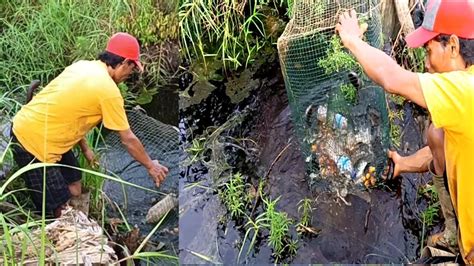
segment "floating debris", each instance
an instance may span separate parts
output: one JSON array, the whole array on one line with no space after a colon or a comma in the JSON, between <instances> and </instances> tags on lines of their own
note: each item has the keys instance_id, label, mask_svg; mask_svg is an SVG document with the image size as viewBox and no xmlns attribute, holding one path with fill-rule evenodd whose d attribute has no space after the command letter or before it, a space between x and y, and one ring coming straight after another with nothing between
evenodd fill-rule
<instances>
[{"instance_id":1,"label":"floating debris","mask_svg":"<svg viewBox=\"0 0 474 266\"><path fill-rule=\"evenodd\" d=\"M303 234L310 234L316 236L321 232L321 229L309 226L305 226L301 224L298 224L296 230L298 233Z\"/></svg>"},{"instance_id":2,"label":"floating debris","mask_svg":"<svg viewBox=\"0 0 474 266\"><path fill-rule=\"evenodd\" d=\"M62 212L62 216L50 224L45 227L46 236L48 243L45 250L46 258L44 262L65 265L72 265L83 264L87 265L98 264L108 265L117 262L117 257L113 248L109 246L108 240L103 230L96 221L90 219L82 212L69 207ZM35 265L39 263L39 247L41 247L41 229L38 228L28 234L22 231L15 234L11 237L15 252L16 257L26 256L23 261L24 265ZM0 259L0 264L3 264L3 259ZM26 251L22 252L23 247Z\"/></svg>"},{"instance_id":3,"label":"floating debris","mask_svg":"<svg viewBox=\"0 0 474 266\"><path fill-rule=\"evenodd\" d=\"M362 181L365 187L368 188L375 186L377 182L376 174L376 170L375 167L371 166L370 165L368 173L366 173L363 177Z\"/></svg>"},{"instance_id":4,"label":"floating debris","mask_svg":"<svg viewBox=\"0 0 474 266\"><path fill-rule=\"evenodd\" d=\"M166 213L174 208L178 205L178 200L175 194L171 193L170 193L157 203L151 208L150 208L146 217L146 221L149 223L155 223L159 221Z\"/></svg>"}]
</instances>

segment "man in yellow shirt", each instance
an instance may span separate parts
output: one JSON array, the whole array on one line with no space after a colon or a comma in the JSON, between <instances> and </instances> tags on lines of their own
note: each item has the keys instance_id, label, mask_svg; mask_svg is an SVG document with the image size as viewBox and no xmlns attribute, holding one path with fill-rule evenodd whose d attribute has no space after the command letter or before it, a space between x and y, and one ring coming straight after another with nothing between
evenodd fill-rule
<instances>
[{"instance_id":1,"label":"man in yellow shirt","mask_svg":"<svg viewBox=\"0 0 474 266\"><path fill-rule=\"evenodd\" d=\"M470 0L429 0L426 6L426 12L423 25L407 37L407 44L411 47L419 47L424 46L427 52L427 66L438 73L413 73L402 68L396 62L383 52L369 45L361 39L363 33L358 23L355 11L342 13L336 28L345 47L349 49L363 67L366 74L389 93L399 94L421 106L429 110L435 127L444 130L444 152L449 190L452 202L459 224L459 247L465 263L474 263L474 200L471 194L474 186L473 170L474 160L472 153L474 146L474 26L474 1ZM435 151L430 148L425 149L425 166L433 159L432 155Z\"/></svg>"},{"instance_id":2,"label":"man in yellow shirt","mask_svg":"<svg viewBox=\"0 0 474 266\"><path fill-rule=\"evenodd\" d=\"M94 154L88 146L84 136L101 121L106 128L116 132L120 135L121 141L129 153L147 169L158 187L168 173L168 169L149 157L140 141L130 129L124 107L124 102L117 85L127 79L135 69L144 70L138 59L140 51L138 41L131 35L124 33L116 33L108 42L106 50L99 55L97 61L79 61L69 66L58 76L53 80L15 115L13 119L12 132L13 141L19 144L13 146L14 159L20 167L35 161L64 164L74 166L79 166L77 160L72 152L72 148L78 143L88 161L93 162ZM64 167L47 167L46 172L46 211L59 217L62 209L71 197L81 195L81 175L79 171ZM31 191L34 203L40 211L42 207L43 175L43 168L28 171L23 175L27 186Z\"/></svg>"}]
</instances>

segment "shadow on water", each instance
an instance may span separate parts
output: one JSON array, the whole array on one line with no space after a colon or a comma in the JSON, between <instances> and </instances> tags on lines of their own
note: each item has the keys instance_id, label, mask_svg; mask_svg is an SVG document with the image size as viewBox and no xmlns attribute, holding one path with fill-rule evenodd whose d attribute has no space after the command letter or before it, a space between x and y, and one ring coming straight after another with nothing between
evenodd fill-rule
<instances>
[{"instance_id":1,"label":"shadow on water","mask_svg":"<svg viewBox=\"0 0 474 266\"><path fill-rule=\"evenodd\" d=\"M422 226L419 213L427 204L418 199L417 188L429 180L426 175L416 174L404 175L393 190L387 189L361 190L348 195L345 199L350 207L335 195L322 192L310 192L305 175L305 166L296 138L291 120L286 93L281 77L273 77L273 79L262 78L262 86L242 103L233 105L223 93L224 88L218 87L205 101L181 111L180 129L186 128L193 129L181 138L189 140L203 132L206 127L222 124L236 110L242 110L243 106L249 106L253 110L240 130L246 132L245 136L256 140L260 149L254 177L261 176L269 169L277 155L290 143L289 147L274 165L269 176L268 191L270 198L275 199L281 197L277 205L277 210L286 212L295 223L299 222L298 203L305 198L314 199L312 218L312 225L322 230L317 237L299 236L293 230L292 235L298 239L298 248L296 256L282 262L301 263L408 263L414 261L420 253ZM204 166L199 163L186 168L180 175L180 262L185 263L201 263L205 262L226 263L236 263L245 231L230 218L215 191L212 179ZM411 154L422 147L424 128L416 122L425 119L409 104L404 105L406 117L403 123L403 136L400 154ZM264 234L257 245L247 258L241 258L240 262L253 264L270 263L275 262ZM210 114L217 103L222 111L213 118ZM242 171L239 165L237 171Z\"/></svg>"}]
</instances>

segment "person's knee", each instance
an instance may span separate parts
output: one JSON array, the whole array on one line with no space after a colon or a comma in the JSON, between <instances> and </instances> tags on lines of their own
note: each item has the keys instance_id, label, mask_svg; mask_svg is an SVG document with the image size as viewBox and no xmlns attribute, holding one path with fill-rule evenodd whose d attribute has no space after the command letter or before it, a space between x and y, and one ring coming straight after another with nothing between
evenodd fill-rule
<instances>
[{"instance_id":1,"label":"person's knee","mask_svg":"<svg viewBox=\"0 0 474 266\"><path fill-rule=\"evenodd\" d=\"M444 171L445 167L444 142L444 130L441 128L437 128L432 124L430 124L427 134L427 141L429 146L432 153L434 165L436 170L437 174L441 175Z\"/></svg>"},{"instance_id":2,"label":"person's knee","mask_svg":"<svg viewBox=\"0 0 474 266\"><path fill-rule=\"evenodd\" d=\"M431 150L435 150L440 148L443 149L444 147L444 130L441 128L437 128L432 124L430 124L430 125L427 132L427 138L428 146L429 144Z\"/></svg>"},{"instance_id":3,"label":"person's knee","mask_svg":"<svg viewBox=\"0 0 474 266\"><path fill-rule=\"evenodd\" d=\"M72 196L76 196L76 197L81 195L82 193L82 188L81 183L79 180L68 185L69 190Z\"/></svg>"}]
</instances>

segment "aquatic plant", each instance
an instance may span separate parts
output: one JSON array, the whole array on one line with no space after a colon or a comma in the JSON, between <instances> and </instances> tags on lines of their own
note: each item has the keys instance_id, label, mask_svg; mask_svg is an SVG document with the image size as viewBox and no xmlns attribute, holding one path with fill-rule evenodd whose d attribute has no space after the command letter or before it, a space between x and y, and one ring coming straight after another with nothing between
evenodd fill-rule
<instances>
[{"instance_id":1,"label":"aquatic plant","mask_svg":"<svg viewBox=\"0 0 474 266\"><path fill-rule=\"evenodd\" d=\"M429 227L434 225L435 220L440 217L439 216L439 209L440 211L439 198L438 193L434 185L431 185L427 184L419 189L417 194L421 197L425 197L428 201L428 206L421 214L421 218L424 224Z\"/></svg>"},{"instance_id":2,"label":"aquatic plant","mask_svg":"<svg viewBox=\"0 0 474 266\"><path fill-rule=\"evenodd\" d=\"M196 138L192 140L192 143L190 147L188 148L187 149L188 154L192 156L190 163L191 164L192 164L202 159L206 150L206 138L200 137L201 138Z\"/></svg>"},{"instance_id":3,"label":"aquatic plant","mask_svg":"<svg viewBox=\"0 0 474 266\"><path fill-rule=\"evenodd\" d=\"M436 189L433 185L426 184L418 189L418 197L424 197L428 201L428 205L425 210L420 213L420 219L422 224L421 241L421 250L423 249L425 237L426 232L428 227L432 227L436 222L439 218L440 206L438 193Z\"/></svg>"},{"instance_id":4,"label":"aquatic plant","mask_svg":"<svg viewBox=\"0 0 474 266\"><path fill-rule=\"evenodd\" d=\"M311 205L313 201L311 199L305 198L306 199L302 199L298 204L298 212L302 213L301 214L301 219L299 223L300 224L306 227L310 226L311 225L312 213L313 209Z\"/></svg>"},{"instance_id":5,"label":"aquatic plant","mask_svg":"<svg viewBox=\"0 0 474 266\"><path fill-rule=\"evenodd\" d=\"M286 245L285 244L287 235L289 231L290 219L288 218L286 213L280 212L276 212L272 214L272 218L270 221L270 235L268 239L269 241L269 245L272 247L275 257L280 258L285 249Z\"/></svg>"},{"instance_id":6,"label":"aquatic plant","mask_svg":"<svg viewBox=\"0 0 474 266\"><path fill-rule=\"evenodd\" d=\"M294 240L293 239L289 240L287 245L286 248L289 254L292 255L296 255L298 247L298 240Z\"/></svg>"},{"instance_id":7,"label":"aquatic plant","mask_svg":"<svg viewBox=\"0 0 474 266\"><path fill-rule=\"evenodd\" d=\"M266 216L266 213L261 213L260 215L255 218L255 220L247 216L248 221L245 225L246 230L239 253L238 257L237 258L237 262L238 264L243 250L245 246L246 241L250 238L250 234L253 232L250 242L248 246L246 256L248 256L253 249L255 245L258 236L264 228L269 228L268 219Z\"/></svg>"},{"instance_id":8,"label":"aquatic plant","mask_svg":"<svg viewBox=\"0 0 474 266\"><path fill-rule=\"evenodd\" d=\"M245 214L245 209L247 205L248 201L248 197L245 192L245 185L243 176L239 173L237 173L232 175L230 179L225 185L225 189L220 194L223 201L229 211L230 211L231 217L237 219L243 217Z\"/></svg>"},{"instance_id":9,"label":"aquatic plant","mask_svg":"<svg viewBox=\"0 0 474 266\"><path fill-rule=\"evenodd\" d=\"M355 71L358 73L362 73L362 68L355 58L345 51L345 50L340 39L337 35L333 35L329 41L328 45L328 49L326 57L322 59L317 64L324 69L327 75L337 72L350 70Z\"/></svg>"},{"instance_id":10,"label":"aquatic plant","mask_svg":"<svg viewBox=\"0 0 474 266\"><path fill-rule=\"evenodd\" d=\"M278 31L283 30L283 25L278 18L278 12L276 6L286 6L290 14L293 0L283 0L273 1L265 0L231 1L180 0L179 17L179 23L183 56L193 62L201 62L207 72L209 62L215 60L221 61L224 69L234 70L242 66L246 67L254 61L264 47L271 45L273 36L279 37Z\"/></svg>"},{"instance_id":11,"label":"aquatic plant","mask_svg":"<svg viewBox=\"0 0 474 266\"><path fill-rule=\"evenodd\" d=\"M291 219L289 219L286 213L276 211L276 204L280 198L274 200L262 198L262 199L265 204L265 210L264 214L269 222L267 229L269 230L268 244L273 250L273 254L277 261L283 258L284 253L289 251L288 249L291 238L289 234L289 231L291 223Z\"/></svg>"},{"instance_id":12,"label":"aquatic plant","mask_svg":"<svg viewBox=\"0 0 474 266\"><path fill-rule=\"evenodd\" d=\"M357 89L351 84L343 84L340 86L340 90L343 96L346 101L352 104L355 104L357 100Z\"/></svg>"}]
</instances>

